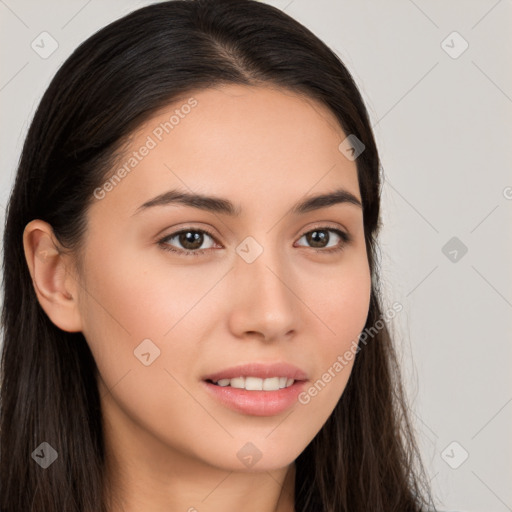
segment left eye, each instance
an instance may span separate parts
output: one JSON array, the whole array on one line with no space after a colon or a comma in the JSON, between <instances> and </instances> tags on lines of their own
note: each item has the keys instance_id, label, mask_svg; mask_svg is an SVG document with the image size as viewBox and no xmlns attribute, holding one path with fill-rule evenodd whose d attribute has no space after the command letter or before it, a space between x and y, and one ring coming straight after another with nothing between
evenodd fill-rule
<instances>
[{"instance_id":1,"label":"left eye","mask_svg":"<svg viewBox=\"0 0 512 512\"><path fill-rule=\"evenodd\" d=\"M326 252L331 252L341 250L345 244L349 242L350 238L348 234L340 230L332 228L317 228L304 234L299 240L304 238L311 244L312 242L312 248L316 249L320 248L321 249L329 248ZM342 243L334 244L330 246L328 245L324 245L324 241L328 243L331 241L331 235L328 233L334 233L336 237L342 241Z\"/></svg>"},{"instance_id":2,"label":"left eye","mask_svg":"<svg viewBox=\"0 0 512 512\"><path fill-rule=\"evenodd\" d=\"M216 240L214 236L208 232L202 229L185 229L166 236L157 242L165 250L181 254L186 256L191 255L200 255L212 248ZM339 251L344 248L345 245L351 241L351 237L346 233L338 229L322 227L311 230L305 233L299 240L306 239L307 243L312 244L311 248L318 252L325 252L327 253ZM205 240L205 236L213 240L208 247L200 249ZM175 246L169 243L175 238L181 246L181 248ZM331 235L328 233L334 233L335 237L334 244L328 245L331 240ZM338 242L336 244L336 238L338 238Z\"/></svg>"}]
</instances>

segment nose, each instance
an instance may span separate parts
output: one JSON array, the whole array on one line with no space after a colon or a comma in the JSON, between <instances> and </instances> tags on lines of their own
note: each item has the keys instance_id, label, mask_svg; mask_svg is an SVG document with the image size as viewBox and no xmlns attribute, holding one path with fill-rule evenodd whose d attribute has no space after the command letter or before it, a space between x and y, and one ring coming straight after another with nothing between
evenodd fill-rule
<instances>
[{"instance_id":1,"label":"nose","mask_svg":"<svg viewBox=\"0 0 512 512\"><path fill-rule=\"evenodd\" d=\"M232 332L236 337L243 338L250 336L258 336L266 341L275 341L290 337L299 327L301 301L293 290L298 286L297 279L293 274L293 270L282 257L278 258L276 250L265 249L255 260L250 263L237 255L231 277L233 283L229 316L229 326Z\"/></svg>"}]
</instances>

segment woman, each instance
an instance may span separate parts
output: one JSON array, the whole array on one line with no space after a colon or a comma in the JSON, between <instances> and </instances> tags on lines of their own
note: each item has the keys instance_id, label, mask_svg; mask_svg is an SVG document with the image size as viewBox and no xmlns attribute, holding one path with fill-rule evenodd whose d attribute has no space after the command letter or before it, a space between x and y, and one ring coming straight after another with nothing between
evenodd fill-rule
<instances>
[{"instance_id":1,"label":"woman","mask_svg":"<svg viewBox=\"0 0 512 512\"><path fill-rule=\"evenodd\" d=\"M65 62L46 91L28 133L8 209L5 233L1 442L1 511L261 511L420 511L430 503L408 419L386 321L397 311L382 311L378 280L377 253L380 195L379 158L365 107L351 76L337 57L307 29L275 8L250 0L167 1L137 10L92 35Z\"/></svg>"}]
</instances>

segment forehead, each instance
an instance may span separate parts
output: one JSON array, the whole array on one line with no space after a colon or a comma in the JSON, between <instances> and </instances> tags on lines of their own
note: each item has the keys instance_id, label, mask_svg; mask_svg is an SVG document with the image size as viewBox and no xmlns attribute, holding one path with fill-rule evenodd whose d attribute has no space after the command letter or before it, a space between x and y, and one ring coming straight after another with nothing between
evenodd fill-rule
<instances>
[{"instance_id":1,"label":"forehead","mask_svg":"<svg viewBox=\"0 0 512 512\"><path fill-rule=\"evenodd\" d=\"M157 112L130 137L129 144L112 172L123 168L122 176L111 188L101 206L117 204L119 208L140 206L141 202L172 188L236 198L237 204L261 208L265 201L276 200L286 203L288 195L294 200L305 195L342 187L359 197L356 163L344 157L338 148L341 141L346 137L333 113L325 106L313 99L287 90L273 87L250 87L238 85L224 85L188 93Z\"/></svg>"}]
</instances>

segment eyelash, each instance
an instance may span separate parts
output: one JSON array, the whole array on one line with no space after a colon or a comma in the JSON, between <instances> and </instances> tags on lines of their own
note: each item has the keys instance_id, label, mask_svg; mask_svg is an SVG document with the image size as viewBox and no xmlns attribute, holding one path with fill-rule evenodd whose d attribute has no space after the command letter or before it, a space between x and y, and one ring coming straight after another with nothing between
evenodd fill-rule
<instances>
[{"instance_id":1,"label":"eyelash","mask_svg":"<svg viewBox=\"0 0 512 512\"><path fill-rule=\"evenodd\" d=\"M190 250L178 250L165 242L173 238L174 238L182 233L191 232L205 233L208 235L217 243L216 237L209 231L207 229L185 228L165 236L157 242L163 250L185 256L199 256L211 249L204 249L192 251ZM324 249L310 248L317 253L326 253L330 254L340 252L344 249L346 245L352 242L352 237L347 233L336 228L325 226L318 226L307 231L302 234L299 239L308 234L315 231L330 231L336 233L341 239L340 244L334 248Z\"/></svg>"}]
</instances>

